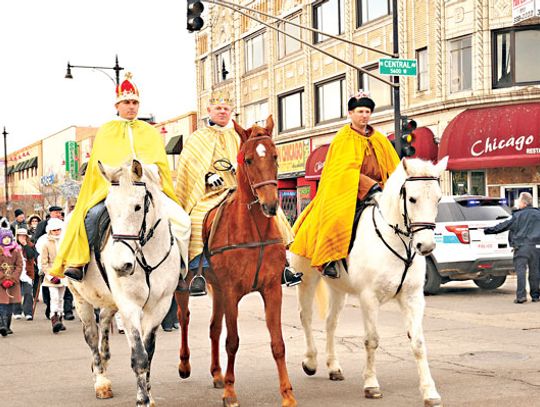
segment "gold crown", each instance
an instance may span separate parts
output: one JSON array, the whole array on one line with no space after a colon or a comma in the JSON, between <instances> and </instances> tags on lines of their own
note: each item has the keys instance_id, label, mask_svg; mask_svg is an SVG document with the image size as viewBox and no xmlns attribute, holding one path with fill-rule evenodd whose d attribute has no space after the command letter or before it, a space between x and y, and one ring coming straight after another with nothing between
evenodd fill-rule
<instances>
[{"instance_id":1,"label":"gold crown","mask_svg":"<svg viewBox=\"0 0 540 407\"><path fill-rule=\"evenodd\" d=\"M221 91L216 91L212 92L209 102L210 105L219 104L227 104L232 106L233 102L228 91L223 91L219 90Z\"/></svg>"}]
</instances>

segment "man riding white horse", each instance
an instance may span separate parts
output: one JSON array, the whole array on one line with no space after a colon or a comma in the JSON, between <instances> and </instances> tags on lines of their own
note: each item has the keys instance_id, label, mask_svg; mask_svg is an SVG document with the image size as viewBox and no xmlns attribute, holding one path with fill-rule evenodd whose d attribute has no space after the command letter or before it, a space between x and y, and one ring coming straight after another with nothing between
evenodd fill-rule
<instances>
[{"instance_id":1,"label":"man riding white horse","mask_svg":"<svg viewBox=\"0 0 540 407\"><path fill-rule=\"evenodd\" d=\"M290 248L291 252L310 259L312 267L318 267L328 278L339 278L338 260L345 261L352 246L352 241L358 221L360 211L375 193L379 191L399 163L399 158L392 145L384 135L374 129L368 122L375 107L375 102L365 93L361 92L348 100L348 112L352 122L341 128L333 140L328 151L317 194L311 203L307 206L293 226L296 237Z\"/></svg>"},{"instance_id":2,"label":"man riding white horse","mask_svg":"<svg viewBox=\"0 0 540 407\"><path fill-rule=\"evenodd\" d=\"M118 112L118 117L101 126L95 138L93 148L79 196L60 248L50 274L59 277L67 277L80 282L84 276L84 267L90 260L90 251L85 221L88 211L104 200L108 193L110 185L101 174L98 165L98 161L109 166L116 167L134 159L146 164L157 164L160 173L162 189L167 198L163 199L165 210L170 218L171 228L178 244L183 262L187 266L189 240L191 231L191 223L189 217L180 206L175 195L162 137L154 127L143 121L136 119L139 108L139 91L131 80L131 73L126 73L125 80L117 87L115 108Z\"/></svg>"}]
</instances>

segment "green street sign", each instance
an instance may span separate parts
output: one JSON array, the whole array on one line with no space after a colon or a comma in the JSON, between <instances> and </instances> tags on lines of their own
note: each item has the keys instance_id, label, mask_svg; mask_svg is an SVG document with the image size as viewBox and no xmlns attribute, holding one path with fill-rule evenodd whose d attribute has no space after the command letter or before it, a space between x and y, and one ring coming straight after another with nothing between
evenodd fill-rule
<instances>
[{"instance_id":1,"label":"green street sign","mask_svg":"<svg viewBox=\"0 0 540 407\"><path fill-rule=\"evenodd\" d=\"M409 76L416 76L417 72L417 60L413 59L382 58L379 61L379 74L382 75Z\"/></svg>"}]
</instances>

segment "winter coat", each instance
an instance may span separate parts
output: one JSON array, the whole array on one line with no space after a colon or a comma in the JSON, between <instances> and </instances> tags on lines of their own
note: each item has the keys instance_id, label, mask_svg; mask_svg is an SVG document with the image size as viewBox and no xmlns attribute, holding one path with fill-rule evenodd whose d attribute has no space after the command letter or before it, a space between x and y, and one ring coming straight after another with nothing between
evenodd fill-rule
<instances>
[{"instance_id":1,"label":"winter coat","mask_svg":"<svg viewBox=\"0 0 540 407\"><path fill-rule=\"evenodd\" d=\"M34 244L28 241L26 245L21 245L22 251L23 256L26 261L26 274L33 280L35 276L35 261L38 255L36 250Z\"/></svg>"},{"instance_id":2,"label":"winter coat","mask_svg":"<svg viewBox=\"0 0 540 407\"><path fill-rule=\"evenodd\" d=\"M65 286L64 279L62 278L60 284L54 284L51 280L52 277L49 272L53 264L57 254L57 248L58 240L54 239L49 235L46 242L41 249L40 257L41 267L41 272L45 274L45 277L43 281L43 286L50 287L61 287Z\"/></svg>"},{"instance_id":3,"label":"winter coat","mask_svg":"<svg viewBox=\"0 0 540 407\"><path fill-rule=\"evenodd\" d=\"M509 230L509 242L512 247L516 249L522 246L532 246L540 244L540 210L531 206L528 206L514 212L510 218L492 227L484 229L484 234L497 234Z\"/></svg>"},{"instance_id":4,"label":"winter coat","mask_svg":"<svg viewBox=\"0 0 540 407\"><path fill-rule=\"evenodd\" d=\"M17 248L11 251L11 257L5 255L1 249L0 252L0 284L4 281L9 280L15 283L13 286L7 289L0 285L0 304L8 304L21 303L21 292L19 279L23 268L23 258L20 249Z\"/></svg>"}]
</instances>

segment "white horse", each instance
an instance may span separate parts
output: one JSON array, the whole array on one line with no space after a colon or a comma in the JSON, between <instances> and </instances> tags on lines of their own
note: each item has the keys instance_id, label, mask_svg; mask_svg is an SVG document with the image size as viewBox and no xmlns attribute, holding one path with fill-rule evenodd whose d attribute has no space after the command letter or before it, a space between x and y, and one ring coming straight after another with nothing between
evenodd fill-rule
<instances>
[{"instance_id":1,"label":"white horse","mask_svg":"<svg viewBox=\"0 0 540 407\"><path fill-rule=\"evenodd\" d=\"M178 283L180 270L180 257L179 250L171 231L167 215L161 203L162 192L157 167L153 165L143 165L135 159L131 164L118 168L110 168L99 163L101 174L112 183L105 202L111 221L111 232L101 253L101 261L104 266L104 275L99 271L94 252L83 282L69 281L68 285L74 296L77 312L82 320L85 339L92 352L92 365L96 398L112 398L111 382L106 376L107 365L110 358L109 343L109 331L111 319L118 310L125 325L125 331L131 350L131 364L137 380L137 406L154 406L150 391L150 368L155 346L155 332L170 307L172 295ZM101 308L99 326L95 321L94 308Z\"/></svg>"},{"instance_id":2,"label":"white horse","mask_svg":"<svg viewBox=\"0 0 540 407\"><path fill-rule=\"evenodd\" d=\"M346 294L357 295L362 308L365 333L366 364L364 371L364 393L366 398L382 398L375 369L375 351L378 346L377 320L380 306L391 299L397 299L405 319L408 334L420 377L420 389L426 406L441 406L441 399L431 375L427 359L422 324L425 305L423 290L425 275L425 257L435 249L434 230L438 203L442 195L439 183L440 174L446 169L447 157L437 164L417 159L402 160L385 185L384 191L377 196L378 205L367 208L361 216L353 246L348 258L348 271L339 263L341 277L337 279L324 279L330 292L330 301L326 323L327 345L327 364L331 380L343 380L342 369L336 355L334 337L339 315L343 308ZM291 264L296 270L304 273L303 283L297 287L301 321L304 330L307 350L302 365L306 374L313 375L317 368L317 352L312 331L312 308L317 286L321 278L321 273L310 266L310 260L293 254Z\"/></svg>"}]
</instances>

